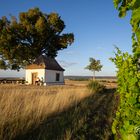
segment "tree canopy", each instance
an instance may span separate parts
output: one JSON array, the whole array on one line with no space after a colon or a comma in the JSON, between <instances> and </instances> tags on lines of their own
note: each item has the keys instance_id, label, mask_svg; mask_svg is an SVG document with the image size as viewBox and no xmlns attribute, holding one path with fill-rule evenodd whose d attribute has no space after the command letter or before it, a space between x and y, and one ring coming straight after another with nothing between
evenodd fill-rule
<instances>
[{"instance_id":1,"label":"tree canopy","mask_svg":"<svg viewBox=\"0 0 140 140\"><path fill-rule=\"evenodd\" d=\"M47 14L43 13L38 9L40 8L32 8L34 9L30 9L26 12L21 12L18 19L12 15L10 20L8 20L8 18L4 16L0 19L0 68L3 69L13 69L18 70L28 64L32 63L35 59L37 57L42 54L46 54L49 57L56 57L59 50L62 50L66 48L74 42L74 35L71 33L63 33L65 26L64 22L61 18L57 13L53 13Z\"/></svg>"},{"instance_id":2,"label":"tree canopy","mask_svg":"<svg viewBox=\"0 0 140 140\"><path fill-rule=\"evenodd\" d=\"M99 72L100 71L101 71L102 66L100 60L96 60L95 58L89 58L89 60L90 64L86 66L86 70L87 69L93 72L94 76L93 78L95 79L95 71Z\"/></svg>"}]
</instances>

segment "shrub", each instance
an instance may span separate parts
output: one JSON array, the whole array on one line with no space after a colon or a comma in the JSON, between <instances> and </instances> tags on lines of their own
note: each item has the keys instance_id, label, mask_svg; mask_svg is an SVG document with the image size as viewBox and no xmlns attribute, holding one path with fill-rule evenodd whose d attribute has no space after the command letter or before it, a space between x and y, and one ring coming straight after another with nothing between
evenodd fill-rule
<instances>
[{"instance_id":1,"label":"shrub","mask_svg":"<svg viewBox=\"0 0 140 140\"><path fill-rule=\"evenodd\" d=\"M91 93L98 93L104 91L105 87L105 86L101 84L97 81L93 80L91 80L87 86Z\"/></svg>"},{"instance_id":2,"label":"shrub","mask_svg":"<svg viewBox=\"0 0 140 140\"><path fill-rule=\"evenodd\" d=\"M134 57L126 52L127 53L123 53L117 48L116 47L117 51L115 54L115 58L112 59L118 69L117 71L118 85L118 96L120 96L119 106L117 111L114 120L112 127L112 131L115 136L115 139L121 140L125 140L129 139L134 140L140 139L139 131L140 121L140 103L139 99L140 95L140 72L139 72L137 63L135 63L135 61Z\"/></svg>"}]
</instances>

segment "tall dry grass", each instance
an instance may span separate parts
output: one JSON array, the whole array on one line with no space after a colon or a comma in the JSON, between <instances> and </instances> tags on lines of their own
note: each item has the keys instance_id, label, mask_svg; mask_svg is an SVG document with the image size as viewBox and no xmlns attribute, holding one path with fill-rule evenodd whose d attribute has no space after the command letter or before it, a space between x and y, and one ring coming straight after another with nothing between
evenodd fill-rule
<instances>
[{"instance_id":1,"label":"tall dry grass","mask_svg":"<svg viewBox=\"0 0 140 140\"><path fill-rule=\"evenodd\" d=\"M18 86L0 85L0 140L9 140L13 139L17 136L23 134L32 129L37 127L45 120L50 116L55 113L58 113L63 111L69 107L74 105L76 104L86 97L90 95L87 90L86 87L80 87L58 86L41 87L37 86Z\"/></svg>"}]
</instances>

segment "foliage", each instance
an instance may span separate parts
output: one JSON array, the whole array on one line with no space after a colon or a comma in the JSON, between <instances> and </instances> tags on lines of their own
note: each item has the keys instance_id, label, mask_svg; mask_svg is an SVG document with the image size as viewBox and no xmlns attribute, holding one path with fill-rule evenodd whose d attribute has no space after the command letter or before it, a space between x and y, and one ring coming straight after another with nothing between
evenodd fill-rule
<instances>
[{"instance_id":1,"label":"foliage","mask_svg":"<svg viewBox=\"0 0 140 140\"><path fill-rule=\"evenodd\" d=\"M137 137L139 136L135 135L134 131L137 126L140 126L140 102L139 98L140 90L140 82L139 77L140 79L140 73L138 72L137 71L137 65L134 60L132 55L130 55L127 53L122 53L117 47L117 53L115 54L115 58L111 60L114 62L118 69L117 73L118 83L118 92L120 95L120 102L118 110L116 114L116 119L115 117L114 122L112 128L113 133L116 134L116 138L119 139L125 140L130 138L137 139Z\"/></svg>"},{"instance_id":2,"label":"foliage","mask_svg":"<svg viewBox=\"0 0 140 140\"><path fill-rule=\"evenodd\" d=\"M100 70L101 72L102 65L100 64L100 60L97 60L93 58L89 58L90 63L87 67L86 65L86 69L87 69L93 72L94 76L95 79L95 71L99 72Z\"/></svg>"},{"instance_id":3,"label":"foliage","mask_svg":"<svg viewBox=\"0 0 140 140\"><path fill-rule=\"evenodd\" d=\"M132 11L131 20L130 24L131 22L133 32L132 36L133 48L133 54L131 55L127 53L122 53L117 47L117 53L115 53L115 58L110 59L115 63L115 64L118 69L117 73L118 83L118 91L120 95L120 102L118 110L116 114L116 118L115 118L113 123L112 130L115 135L115 138L118 139L124 140L129 139L133 140L140 139L140 136L135 134L135 131L136 127L140 127L140 74L139 70L140 46L140 14L139 16L140 10L140 1L138 0L114 0L115 7L118 9L120 17L124 17L129 10Z\"/></svg>"},{"instance_id":4,"label":"foliage","mask_svg":"<svg viewBox=\"0 0 140 140\"><path fill-rule=\"evenodd\" d=\"M137 61L138 58L140 58L140 13L139 15L140 11L140 1L138 0L114 0L114 4L116 8L117 8L119 12L119 16L122 17L124 17L126 15L127 11L131 11L132 13L130 22L132 26L132 30L133 32L132 37L133 47L134 57Z\"/></svg>"},{"instance_id":5,"label":"foliage","mask_svg":"<svg viewBox=\"0 0 140 140\"><path fill-rule=\"evenodd\" d=\"M71 33L63 33L65 26L64 22L61 18L57 13L53 13L47 14L43 13L38 9L40 8L32 8L34 9L30 9L26 12L21 12L19 15L19 19L17 19L13 15L9 21L6 17L2 17L0 20L0 59L1 63L0 68L8 69L16 69L18 70L23 67L27 64L29 64L33 62L35 58L42 54L45 54L50 57L54 57L56 56L58 51L67 48L67 46L72 44L74 40L74 35Z\"/></svg>"},{"instance_id":6,"label":"foliage","mask_svg":"<svg viewBox=\"0 0 140 140\"><path fill-rule=\"evenodd\" d=\"M92 93L96 93L103 92L105 88L105 86L100 84L98 81L92 80L88 83L87 88L88 86L88 88L91 92Z\"/></svg>"}]
</instances>

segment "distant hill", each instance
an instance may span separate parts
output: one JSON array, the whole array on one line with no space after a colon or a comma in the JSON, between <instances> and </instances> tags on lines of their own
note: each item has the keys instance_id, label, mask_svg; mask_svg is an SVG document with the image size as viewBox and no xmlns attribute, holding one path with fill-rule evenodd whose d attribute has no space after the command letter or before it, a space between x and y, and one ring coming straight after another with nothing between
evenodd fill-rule
<instances>
[{"instance_id":1,"label":"distant hill","mask_svg":"<svg viewBox=\"0 0 140 140\"><path fill-rule=\"evenodd\" d=\"M64 76L65 79L74 80L79 80L77 79L83 80L87 80L92 78L92 76ZM96 76L96 79L114 79L115 81L116 77L117 76Z\"/></svg>"}]
</instances>

